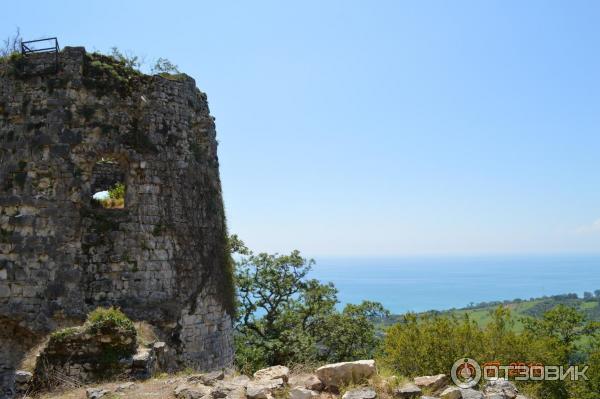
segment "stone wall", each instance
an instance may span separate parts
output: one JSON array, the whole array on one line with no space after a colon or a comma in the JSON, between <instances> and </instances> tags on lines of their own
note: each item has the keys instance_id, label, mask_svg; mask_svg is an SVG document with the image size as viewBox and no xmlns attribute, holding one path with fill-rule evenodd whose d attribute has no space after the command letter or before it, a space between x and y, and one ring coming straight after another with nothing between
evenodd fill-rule
<instances>
[{"instance_id":1,"label":"stone wall","mask_svg":"<svg viewBox=\"0 0 600 399\"><path fill-rule=\"evenodd\" d=\"M98 306L119 306L131 319L147 321L158 329L159 338L175 350L181 366L207 370L230 365L233 359L232 332L233 291L219 175L214 118L210 117L206 96L196 88L194 80L184 74L169 78L139 74L106 57L87 54L84 48L66 48L60 54L60 67L57 73L50 67L52 55L40 54L0 64L0 321L0 383L8 392L13 371L25 351L57 328L81 323L88 312ZM92 195L111 181L123 178L126 188L125 209L104 209L92 200ZM109 168L97 163L107 158L114 162Z\"/></svg>"},{"instance_id":2,"label":"stone wall","mask_svg":"<svg viewBox=\"0 0 600 399\"><path fill-rule=\"evenodd\" d=\"M134 356L137 350L137 341L136 332L134 328L127 329L112 325L97 329L85 325L81 327L67 328L53 334L44 348L37 358L35 371L33 375L35 389L50 388L69 382L84 383L99 381L105 378L130 375Z\"/></svg>"}]
</instances>

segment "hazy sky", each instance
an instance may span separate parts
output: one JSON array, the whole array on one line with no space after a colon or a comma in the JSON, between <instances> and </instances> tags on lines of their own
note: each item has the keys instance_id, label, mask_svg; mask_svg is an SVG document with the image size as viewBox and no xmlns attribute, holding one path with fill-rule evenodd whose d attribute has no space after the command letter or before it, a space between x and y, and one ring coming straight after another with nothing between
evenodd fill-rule
<instances>
[{"instance_id":1,"label":"hazy sky","mask_svg":"<svg viewBox=\"0 0 600 399\"><path fill-rule=\"evenodd\" d=\"M600 2L594 1L251 1L37 1L6 1L0 15L0 33L7 37L18 25L26 39L57 35L61 45L84 45L90 50L107 50L114 45L151 59L166 56L195 78L200 89L208 93L211 110L217 121L222 179L230 230L239 234L253 249L284 252L295 247L310 255L382 255L508 252L600 252Z\"/></svg>"}]
</instances>

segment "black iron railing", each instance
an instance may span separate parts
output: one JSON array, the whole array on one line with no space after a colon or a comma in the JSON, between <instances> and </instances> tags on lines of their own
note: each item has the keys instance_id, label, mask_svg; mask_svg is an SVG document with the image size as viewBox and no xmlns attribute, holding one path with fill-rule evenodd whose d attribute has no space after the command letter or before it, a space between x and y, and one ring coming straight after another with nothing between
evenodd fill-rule
<instances>
[{"instance_id":1,"label":"black iron railing","mask_svg":"<svg viewBox=\"0 0 600 399\"><path fill-rule=\"evenodd\" d=\"M21 41L21 54L24 56L31 54L38 53L55 53L55 63L56 71L58 71L59 65L59 56L60 48L56 36L51 38L47 38L27 41ZM36 44L40 43L48 47L36 48Z\"/></svg>"}]
</instances>

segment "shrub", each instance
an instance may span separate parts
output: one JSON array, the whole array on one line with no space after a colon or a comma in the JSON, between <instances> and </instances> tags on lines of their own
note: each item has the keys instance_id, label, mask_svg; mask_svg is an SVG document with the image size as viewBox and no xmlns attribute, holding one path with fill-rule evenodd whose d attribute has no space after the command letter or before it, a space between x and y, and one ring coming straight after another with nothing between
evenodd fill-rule
<instances>
[{"instance_id":1,"label":"shrub","mask_svg":"<svg viewBox=\"0 0 600 399\"><path fill-rule=\"evenodd\" d=\"M157 74L166 74L168 75L179 74L179 68L169 60L165 58L160 57L152 68L150 73Z\"/></svg>"},{"instance_id":2,"label":"shrub","mask_svg":"<svg viewBox=\"0 0 600 399\"><path fill-rule=\"evenodd\" d=\"M22 39L19 27L17 28L15 34L10 36L5 39L0 47L0 58L10 57L11 55L20 53L20 47Z\"/></svg>"},{"instance_id":3,"label":"shrub","mask_svg":"<svg viewBox=\"0 0 600 399\"><path fill-rule=\"evenodd\" d=\"M118 309L113 307L107 308L98 307L88 315L87 321L90 331L97 331L113 327L129 331L135 331L134 323L123 313Z\"/></svg>"},{"instance_id":4,"label":"shrub","mask_svg":"<svg viewBox=\"0 0 600 399\"><path fill-rule=\"evenodd\" d=\"M483 333L474 321L470 320L468 316L461 320L454 317L426 316L419 318L414 314L407 314L402 321L389 328L385 337L382 354L382 359L386 365L400 374L406 376L431 375L448 372L456 360L463 357L471 357L477 359L483 340Z\"/></svg>"},{"instance_id":5,"label":"shrub","mask_svg":"<svg viewBox=\"0 0 600 399\"><path fill-rule=\"evenodd\" d=\"M492 314L492 322L484 327L480 327L466 316L462 321L454 317L447 317L436 315L427 315L419 318L413 314L406 315L403 320L388 329L381 352L381 361L396 372L407 376L430 375L442 373L448 374L456 360L465 357L473 358L479 362L496 361L505 366L514 362L539 363L546 365L573 365L575 359L580 356L578 338L586 336L589 340L598 326L586 323L582 315L574 309L559 305L544 314L541 320L524 320L525 330L521 332L515 332L509 309L499 306ZM596 398L600 381L597 363L599 356L600 341L592 340L594 349L579 359L591 365L588 375L590 381L548 381L523 383L522 386L531 397L549 399L586 398Z\"/></svg>"}]
</instances>

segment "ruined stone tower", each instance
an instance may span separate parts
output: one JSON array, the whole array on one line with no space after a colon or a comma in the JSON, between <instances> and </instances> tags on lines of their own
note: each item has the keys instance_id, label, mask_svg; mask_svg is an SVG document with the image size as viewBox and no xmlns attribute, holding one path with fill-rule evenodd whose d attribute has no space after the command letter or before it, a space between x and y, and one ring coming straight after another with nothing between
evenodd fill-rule
<instances>
[{"instance_id":1,"label":"ruined stone tower","mask_svg":"<svg viewBox=\"0 0 600 399\"><path fill-rule=\"evenodd\" d=\"M150 323L175 352L180 366L209 370L232 364L232 335L233 289L218 166L214 119L210 115L205 94L196 89L194 80L187 76L145 76L110 58L88 53L82 48L65 48L59 55L59 71L53 70L54 55L38 54L10 59L0 64L0 387L7 387L24 353L56 328L83 322L87 313L98 306L118 306L132 319ZM123 208L107 209L92 198L92 194L112 188L118 183L125 185L125 202Z\"/></svg>"}]
</instances>

